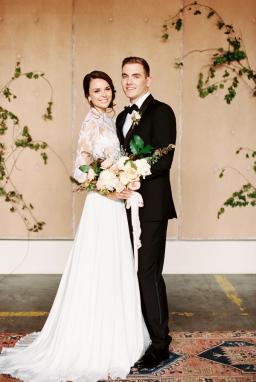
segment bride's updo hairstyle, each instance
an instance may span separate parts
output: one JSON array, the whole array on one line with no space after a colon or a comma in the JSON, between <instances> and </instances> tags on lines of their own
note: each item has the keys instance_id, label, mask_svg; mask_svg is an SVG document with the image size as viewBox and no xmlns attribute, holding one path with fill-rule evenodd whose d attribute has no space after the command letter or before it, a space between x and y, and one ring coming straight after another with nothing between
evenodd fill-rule
<instances>
[{"instance_id":1,"label":"bride's updo hairstyle","mask_svg":"<svg viewBox=\"0 0 256 382\"><path fill-rule=\"evenodd\" d=\"M112 99L109 105L109 108L113 108L114 104L115 94L116 91L113 84L112 80L109 76L109 75L104 72L95 70L85 75L84 79L83 80L83 87L85 96L88 101L89 93L89 89L91 80L96 79L102 79L106 81L110 87L112 91ZM92 107L94 105L90 103L92 102L89 102Z\"/></svg>"}]
</instances>

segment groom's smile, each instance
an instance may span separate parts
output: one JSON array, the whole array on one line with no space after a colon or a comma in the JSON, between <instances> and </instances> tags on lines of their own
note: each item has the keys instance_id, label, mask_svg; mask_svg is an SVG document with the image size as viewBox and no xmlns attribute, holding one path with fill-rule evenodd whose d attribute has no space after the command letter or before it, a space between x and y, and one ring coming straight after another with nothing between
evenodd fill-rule
<instances>
[{"instance_id":1,"label":"groom's smile","mask_svg":"<svg viewBox=\"0 0 256 382\"><path fill-rule=\"evenodd\" d=\"M122 84L123 90L125 94L130 100L130 102L134 103L142 96L148 92L151 80L150 76L147 76L142 65L137 63L128 63L123 66L122 73Z\"/></svg>"}]
</instances>

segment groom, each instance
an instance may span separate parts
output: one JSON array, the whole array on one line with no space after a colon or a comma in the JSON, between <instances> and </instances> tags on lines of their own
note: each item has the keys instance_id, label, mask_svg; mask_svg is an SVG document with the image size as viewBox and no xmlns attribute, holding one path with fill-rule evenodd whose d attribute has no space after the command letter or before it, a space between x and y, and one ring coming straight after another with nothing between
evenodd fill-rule
<instances>
[{"instance_id":1,"label":"groom","mask_svg":"<svg viewBox=\"0 0 256 382\"><path fill-rule=\"evenodd\" d=\"M141 236L142 246L139 251L138 277L141 295L142 312L152 341L144 356L133 365L140 371L148 372L157 367L169 357L169 345L171 341L168 325L168 310L165 284L162 275L168 219L177 218L170 185L169 174L173 158L173 150L170 153L159 160L151 169L152 174L148 176L143 181L139 191L143 197L144 207L140 208ZM126 152L131 153L129 145L131 139L134 134L139 135L144 141L146 145L151 145L154 149L164 147L170 144L175 144L176 136L176 124L174 112L170 106L153 98L149 91L151 81L149 64L141 57L126 57L122 63L122 86L125 94L129 99L131 105L119 114L116 121L118 138ZM139 122L133 123L134 110L137 110L140 116ZM131 218L129 209L127 215L131 234Z\"/></svg>"}]
</instances>

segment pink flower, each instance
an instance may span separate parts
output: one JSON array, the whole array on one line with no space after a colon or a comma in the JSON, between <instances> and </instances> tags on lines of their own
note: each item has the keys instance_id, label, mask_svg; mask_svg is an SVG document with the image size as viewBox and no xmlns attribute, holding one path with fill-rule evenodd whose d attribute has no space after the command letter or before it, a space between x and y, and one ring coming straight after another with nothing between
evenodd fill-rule
<instances>
[{"instance_id":1,"label":"pink flower","mask_svg":"<svg viewBox=\"0 0 256 382\"><path fill-rule=\"evenodd\" d=\"M139 181L134 181L130 183L127 185L127 187L128 189L134 191L138 190L140 188L141 184Z\"/></svg>"},{"instance_id":2,"label":"pink flower","mask_svg":"<svg viewBox=\"0 0 256 382\"><path fill-rule=\"evenodd\" d=\"M108 158L104 160L101 164L101 168L106 169L110 168L113 164L113 160L112 158Z\"/></svg>"},{"instance_id":3,"label":"pink flower","mask_svg":"<svg viewBox=\"0 0 256 382\"><path fill-rule=\"evenodd\" d=\"M120 182L126 186L129 182L130 182L138 180L138 175L136 169L129 167L131 168L125 168L125 171L120 171L119 176Z\"/></svg>"}]
</instances>

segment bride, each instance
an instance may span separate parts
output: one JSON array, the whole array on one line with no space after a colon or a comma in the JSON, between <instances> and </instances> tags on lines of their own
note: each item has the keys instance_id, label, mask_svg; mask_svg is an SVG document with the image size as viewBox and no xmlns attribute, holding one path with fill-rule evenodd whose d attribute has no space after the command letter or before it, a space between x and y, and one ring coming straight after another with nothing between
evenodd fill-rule
<instances>
[{"instance_id":1,"label":"bride","mask_svg":"<svg viewBox=\"0 0 256 382\"><path fill-rule=\"evenodd\" d=\"M116 378L126 378L133 364L143 355L150 341L142 316L137 276L135 270L127 220L123 199L127 199L130 194L128 190L121 193L112 193L108 198L96 192L88 193L75 239L52 307L45 325L40 333L31 333L20 340L14 348L4 348L0 357L0 373L9 374L26 382L95 382L101 379ZM113 105L115 90L111 79L105 72L93 71L85 76L83 83L85 95L90 104L91 108L82 125L79 138L74 174L75 179L81 183L85 180L85 174L78 169L82 164L90 164L93 160L110 158L117 159L121 155L114 122L107 112Z\"/></svg>"}]
</instances>

